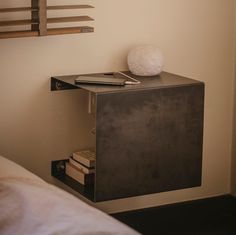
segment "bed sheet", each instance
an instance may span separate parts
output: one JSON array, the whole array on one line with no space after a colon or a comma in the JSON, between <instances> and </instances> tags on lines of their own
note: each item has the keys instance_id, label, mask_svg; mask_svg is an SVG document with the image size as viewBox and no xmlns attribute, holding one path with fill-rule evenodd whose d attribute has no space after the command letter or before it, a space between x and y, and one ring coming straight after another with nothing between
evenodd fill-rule
<instances>
[{"instance_id":1,"label":"bed sheet","mask_svg":"<svg viewBox=\"0 0 236 235\"><path fill-rule=\"evenodd\" d=\"M106 214L88 205L72 195L52 185L47 183L43 180L15 163L7 159L0 156L0 235L7 235L66 235L106 235L110 234L115 235L137 235L137 232Z\"/></svg>"}]
</instances>

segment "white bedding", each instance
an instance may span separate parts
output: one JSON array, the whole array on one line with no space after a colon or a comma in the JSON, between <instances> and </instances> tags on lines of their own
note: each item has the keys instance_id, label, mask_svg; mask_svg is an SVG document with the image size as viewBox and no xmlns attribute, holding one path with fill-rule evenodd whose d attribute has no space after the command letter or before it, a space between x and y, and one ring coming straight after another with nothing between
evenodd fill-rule
<instances>
[{"instance_id":1,"label":"white bedding","mask_svg":"<svg viewBox=\"0 0 236 235\"><path fill-rule=\"evenodd\" d=\"M0 234L3 235L84 235L109 235L107 234L117 235L121 234L126 235L137 235L138 233L104 213L86 204L77 198L54 186L47 183L35 175L11 161L8 160L0 156Z\"/></svg>"}]
</instances>

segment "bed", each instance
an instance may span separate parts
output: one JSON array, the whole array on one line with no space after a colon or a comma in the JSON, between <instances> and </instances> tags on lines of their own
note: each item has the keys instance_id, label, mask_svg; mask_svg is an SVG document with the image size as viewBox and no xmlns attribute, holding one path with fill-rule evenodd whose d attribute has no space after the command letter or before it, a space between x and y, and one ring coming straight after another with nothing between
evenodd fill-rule
<instances>
[{"instance_id":1,"label":"bed","mask_svg":"<svg viewBox=\"0 0 236 235\"><path fill-rule=\"evenodd\" d=\"M33 174L24 168L5 158L0 156L0 234L3 235L61 235L106 235L110 234L115 235L137 235L138 233L106 214L88 205L72 195L46 182L37 176Z\"/></svg>"}]
</instances>

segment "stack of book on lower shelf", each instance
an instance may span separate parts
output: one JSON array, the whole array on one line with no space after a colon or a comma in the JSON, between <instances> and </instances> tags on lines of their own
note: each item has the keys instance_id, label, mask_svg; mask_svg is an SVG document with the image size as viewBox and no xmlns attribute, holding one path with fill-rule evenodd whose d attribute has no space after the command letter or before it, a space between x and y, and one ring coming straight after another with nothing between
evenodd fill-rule
<instances>
[{"instance_id":1,"label":"stack of book on lower shelf","mask_svg":"<svg viewBox=\"0 0 236 235\"><path fill-rule=\"evenodd\" d=\"M93 184L94 182L95 164L96 160L95 156L95 152L91 150L84 150L82 151L74 152L72 157L69 158L69 162L66 163L66 175L70 176L72 178L82 184L85 185Z\"/></svg>"}]
</instances>

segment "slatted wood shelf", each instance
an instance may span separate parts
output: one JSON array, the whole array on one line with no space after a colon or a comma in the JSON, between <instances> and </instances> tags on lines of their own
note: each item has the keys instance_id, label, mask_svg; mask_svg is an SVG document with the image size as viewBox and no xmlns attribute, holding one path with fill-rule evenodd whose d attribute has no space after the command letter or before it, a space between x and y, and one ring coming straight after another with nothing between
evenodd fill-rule
<instances>
[{"instance_id":1,"label":"slatted wood shelf","mask_svg":"<svg viewBox=\"0 0 236 235\"><path fill-rule=\"evenodd\" d=\"M11 38L29 37L39 36L37 35L39 34L38 31L26 30L23 31L18 31L4 32L0 32L0 39Z\"/></svg>"},{"instance_id":2,"label":"slatted wood shelf","mask_svg":"<svg viewBox=\"0 0 236 235\"><path fill-rule=\"evenodd\" d=\"M71 17L65 17L49 18L47 19L47 23L58 23L73 22L87 21L91 21L95 20L88 16L73 16ZM29 19L25 19L23 20L5 21L0 21L0 27L7 26L12 26L27 25L38 24L38 22L33 21Z\"/></svg>"},{"instance_id":3,"label":"slatted wood shelf","mask_svg":"<svg viewBox=\"0 0 236 235\"><path fill-rule=\"evenodd\" d=\"M87 33L94 32L94 28L92 27L86 26L82 26L80 27L76 27L58 28L51 28L47 29L47 34L48 36L53 35L73 34L82 33ZM39 36L39 31L24 30L22 31L16 31L4 32L0 32L0 39L9 38L29 37L31 37Z\"/></svg>"},{"instance_id":4,"label":"slatted wood shelf","mask_svg":"<svg viewBox=\"0 0 236 235\"><path fill-rule=\"evenodd\" d=\"M74 27L54 28L47 28L47 24L59 23L76 22L93 21L94 19L86 15L61 17L47 18L47 11L54 10L84 9L93 8L93 6L84 4L72 5L57 5L47 6L47 0L31 0L31 7L24 7L2 8L0 9L0 13L21 12L31 12L31 19L7 20L0 21L0 27L24 26L31 25L31 30L11 31L0 32L0 39L4 38L39 36L54 35L60 34L81 33L93 32L95 28L87 26Z\"/></svg>"},{"instance_id":5,"label":"slatted wood shelf","mask_svg":"<svg viewBox=\"0 0 236 235\"><path fill-rule=\"evenodd\" d=\"M91 21L95 20L88 16L73 16L71 17L63 17L49 18L47 19L47 23L58 23L73 22L87 21Z\"/></svg>"},{"instance_id":6,"label":"slatted wood shelf","mask_svg":"<svg viewBox=\"0 0 236 235\"><path fill-rule=\"evenodd\" d=\"M58 5L56 6L47 6L47 10L59 10L76 9L83 9L94 8L93 6L89 5ZM18 7L16 8L2 8L0 9L0 13L18 12L30 11L32 12L33 11L38 11L38 8L26 7Z\"/></svg>"},{"instance_id":7,"label":"slatted wood shelf","mask_svg":"<svg viewBox=\"0 0 236 235\"><path fill-rule=\"evenodd\" d=\"M38 22L34 21L33 21L30 19L23 19L25 20L21 20L7 21L0 21L0 27L7 26L14 26L27 25L38 24Z\"/></svg>"},{"instance_id":8,"label":"slatted wood shelf","mask_svg":"<svg viewBox=\"0 0 236 235\"><path fill-rule=\"evenodd\" d=\"M2 8L0 9L0 13L6 13L13 12L17 12L32 11L30 12L34 11L38 11L38 8L26 7L19 7L17 8Z\"/></svg>"},{"instance_id":9,"label":"slatted wood shelf","mask_svg":"<svg viewBox=\"0 0 236 235\"><path fill-rule=\"evenodd\" d=\"M94 32L94 28L92 27L84 26L80 26L82 27L75 27L59 28L49 28L47 31L47 35L56 35L69 34L86 33Z\"/></svg>"},{"instance_id":10,"label":"slatted wood shelf","mask_svg":"<svg viewBox=\"0 0 236 235\"><path fill-rule=\"evenodd\" d=\"M58 5L56 6L47 6L47 10L59 10L74 9L81 9L94 8L93 6L89 5Z\"/></svg>"}]
</instances>

